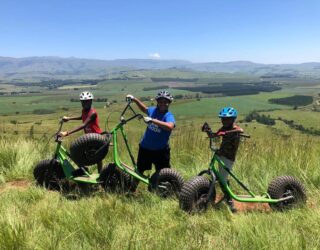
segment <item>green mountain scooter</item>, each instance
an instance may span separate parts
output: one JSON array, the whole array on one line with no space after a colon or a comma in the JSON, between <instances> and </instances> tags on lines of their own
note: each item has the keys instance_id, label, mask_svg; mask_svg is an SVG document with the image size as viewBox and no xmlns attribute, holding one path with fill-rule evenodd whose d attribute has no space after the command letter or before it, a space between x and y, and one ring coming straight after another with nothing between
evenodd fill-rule
<instances>
[{"instance_id":1,"label":"green mountain scooter","mask_svg":"<svg viewBox=\"0 0 320 250\"><path fill-rule=\"evenodd\" d=\"M150 178L138 173L136 163L132 153L124 127L130 121L143 118L142 114L137 114L128 102L120 116L120 121L110 133L104 132L101 134L85 134L76 139L70 146L70 154L62 145L62 138L57 136L62 128L63 123L61 120L60 127L55 135L55 139L57 145L53 159L44 160L38 163L34 170L34 176L38 184L42 185L49 189L60 190L65 180L67 180L78 183L101 184L106 191L117 192L127 192L135 190L136 186L139 181L147 185L150 191L154 191L162 197L168 197L174 195L178 195L183 184L183 178L178 172L170 168L165 168L155 172ZM91 174L85 166L90 166L102 160L108 154L109 146L113 146L113 162L109 164L102 169L100 174ZM131 167L120 160L118 149L118 132L123 138L132 163ZM132 111L133 115L125 120L124 115L128 110Z\"/></svg>"},{"instance_id":2,"label":"green mountain scooter","mask_svg":"<svg viewBox=\"0 0 320 250\"><path fill-rule=\"evenodd\" d=\"M239 202L245 202L268 203L271 208L277 210L283 210L296 207L306 202L306 192L301 182L294 177L290 176L281 176L274 179L269 185L267 193L261 195L257 195L254 193L237 178L230 170L226 168L224 164L216 154L217 148L213 137L212 136L213 132L207 123L205 123L202 128L202 132L206 132L210 140L210 149L214 152L208 169L203 171L185 183L181 191L179 200L180 208L187 212L192 212L205 211L208 207L209 204L215 204L216 195L215 184L219 183L224 194ZM220 164L229 174L247 193L246 195L239 195L234 193L231 189L227 181L222 178L218 170ZM249 137L248 135L240 134L240 136Z\"/></svg>"}]
</instances>

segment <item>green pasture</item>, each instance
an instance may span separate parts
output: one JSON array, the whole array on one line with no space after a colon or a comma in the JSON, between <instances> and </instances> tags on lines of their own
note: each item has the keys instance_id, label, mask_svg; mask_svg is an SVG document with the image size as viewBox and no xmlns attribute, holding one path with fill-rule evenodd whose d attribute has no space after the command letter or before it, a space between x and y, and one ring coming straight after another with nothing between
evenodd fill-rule
<instances>
[{"instance_id":1,"label":"green pasture","mask_svg":"<svg viewBox=\"0 0 320 250\"><path fill-rule=\"evenodd\" d=\"M281 105L274 104L268 103L268 99L272 96L282 96L287 94L276 94L264 93L257 95L241 96L223 97L219 97L203 98L199 101L194 100L189 102L178 104L180 103L173 103L171 108L172 112L178 116L184 116L187 118L190 116L196 116L211 115L216 116L221 108L227 106L231 106L237 109L240 115L244 115L249 113L250 111L257 110L287 109L288 107Z\"/></svg>"},{"instance_id":2,"label":"green pasture","mask_svg":"<svg viewBox=\"0 0 320 250\"><path fill-rule=\"evenodd\" d=\"M71 116L79 116L81 113L81 107L80 102L70 102L71 97L77 99L79 92L71 90L67 91L56 90L49 92L45 95L40 94L31 96L0 96L0 131L7 133L14 131L24 134L29 134L31 129L33 134L47 134L55 130L59 119L64 115ZM318 112L311 112L308 108L295 110L288 106L269 103L267 99L274 98L279 98L291 96L289 93L282 91L269 93L262 93L257 95L201 98L200 100L192 99L175 100L171 105L170 109L176 117L178 127L184 124L188 125L197 121L212 120L217 120L217 115L220 109L225 106L233 106L239 111L239 120L243 119L245 115L254 110L262 111L274 118L282 117L286 119L293 120L306 127L312 127L316 128L319 121ZM125 86L127 91L121 91L115 97L111 91L115 86L107 83L103 87L99 87L100 91L94 90L93 92L96 97L107 97L110 102L114 99L118 101L105 108L105 102L94 102L94 105L98 112L100 119L100 123L103 128L109 129L113 126L106 127L106 121L118 121L121 112L126 104L124 100L127 93L131 93L138 97L147 95L143 90L144 84L138 83ZM39 115L31 113L37 109L47 109L52 110L56 113ZM66 124L67 129L79 125L76 121ZM154 101L148 101L146 105L155 105ZM157 91L148 91L151 96ZM120 90L116 89L114 93Z\"/></svg>"},{"instance_id":3,"label":"green pasture","mask_svg":"<svg viewBox=\"0 0 320 250\"><path fill-rule=\"evenodd\" d=\"M196 72L172 70L165 70L161 71L136 71L130 72L129 76L144 77L143 79L115 80L106 80L101 82L97 85L90 85L86 90L92 91L96 98L108 98L108 102L115 102L122 103L127 94L132 94L138 97L154 97L158 91L154 90L144 91L144 87L153 87L159 85L171 85L170 82L152 82L150 77L161 77L198 78L198 81L194 83L186 82L187 83L180 82L174 84L186 84L188 85L214 83L233 82L242 82L259 81L258 78L242 74L233 74L202 72ZM282 79L284 88L280 91L269 93L261 93L257 95L214 98L202 98L199 103L195 99L174 102L171 109L178 115L182 115L201 116L208 112L215 111L220 107L227 105L233 105L238 108L241 114L245 114L253 110L287 109L286 107L267 103L268 99L285 97L297 94L302 91L307 94L314 93L314 89L308 89L314 86L318 87L319 83L309 79ZM63 109L75 109L80 105L75 102L70 102L71 98L77 99L80 92L84 90L73 90L79 85L66 85L59 89L45 90L41 93L28 94L11 96L0 96L0 115L10 115L27 113L31 113L36 109L46 109L53 110L59 113ZM197 93L181 90L170 89L173 95L182 94L189 94L194 95ZM102 108L106 103L96 103L95 108ZM22 87L27 91L31 91L35 88L40 87ZM12 88L12 85L0 85L0 87ZM202 97L208 95L200 93ZM21 87L16 87L18 91Z\"/></svg>"},{"instance_id":4,"label":"green pasture","mask_svg":"<svg viewBox=\"0 0 320 250\"><path fill-rule=\"evenodd\" d=\"M270 115L270 117L276 119L280 118L288 120L293 120L295 124L300 124L304 126L304 127L311 128L319 129L320 128L319 123L320 125L320 113L308 110L299 109L295 110L289 109L284 111L286 112L280 110L276 110L268 112L263 112L263 114Z\"/></svg>"}]
</instances>

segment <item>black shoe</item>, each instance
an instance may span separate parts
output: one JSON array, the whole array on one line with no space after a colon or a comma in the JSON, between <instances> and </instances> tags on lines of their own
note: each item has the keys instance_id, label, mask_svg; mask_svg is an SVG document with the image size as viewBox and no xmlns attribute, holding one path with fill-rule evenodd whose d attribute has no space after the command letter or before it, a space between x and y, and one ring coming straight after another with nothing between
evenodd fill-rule
<instances>
[{"instance_id":1,"label":"black shoe","mask_svg":"<svg viewBox=\"0 0 320 250\"><path fill-rule=\"evenodd\" d=\"M232 208L230 209L232 213L237 213L239 211L235 208Z\"/></svg>"},{"instance_id":2,"label":"black shoe","mask_svg":"<svg viewBox=\"0 0 320 250\"><path fill-rule=\"evenodd\" d=\"M85 175L85 171L87 172L89 171L87 167L83 167L79 168L73 171L72 174L73 177L77 177L80 176Z\"/></svg>"},{"instance_id":3,"label":"black shoe","mask_svg":"<svg viewBox=\"0 0 320 250\"><path fill-rule=\"evenodd\" d=\"M135 179L137 178L132 177L130 185L130 187L129 191L133 193L135 193L138 185L139 184L139 180Z\"/></svg>"},{"instance_id":4,"label":"black shoe","mask_svg":"<svg viewBox=\"0 0 320 250\"><path fill-rule=\"evenodd\" d=\"M232 213L236 213L237 211L238 210L234 207L234 203L232 199L228 199L227 201L226 199L226 202L230 209Z\"/></svg>"}]
</instances>

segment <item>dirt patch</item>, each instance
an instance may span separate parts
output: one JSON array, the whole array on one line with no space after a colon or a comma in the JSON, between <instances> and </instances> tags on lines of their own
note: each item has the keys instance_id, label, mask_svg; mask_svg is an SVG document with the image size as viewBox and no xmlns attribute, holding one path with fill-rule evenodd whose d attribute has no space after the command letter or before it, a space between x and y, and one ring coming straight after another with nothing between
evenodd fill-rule
<instances>
[{"instance_id":1,"label":"dirt patch","mask_svg":"<svg viewBox=\"0 0 320 250\"><path fill-rule=\"evenodd\" d=\"M238 212L244 213L249 212L271 212L271 209L268 203L264 203L248 202L242 202L234 201L235 208L236 208ZM216 200L216 202L220 201L222 199L222 195L217 195Z\"/></svg>"},{"instance_id":2,"label":"dirt patch","mask_svg":"<svg viewBox=\"0 0 320 250\"><path fill-rule=\"evenodd\" d=\"M27 189L31 186L31 182L27 180L15 180L10 182L4 183L4 184L0 186L0 193L1 193L14 189L22 190L23 191Z\"/></svg>"},{"instance_id":3,"label":"dirt patch","mask_svg":"<svg viewBox=\"0 0 320 250\"><path fill-rule=\"evenodd\" d=\"M255 211L266 212L270 212L271 210L271 209L268 203L257 203L239 202L235 201L235 208L240 212L248 212Z\"/></svg>"}]
</instances>

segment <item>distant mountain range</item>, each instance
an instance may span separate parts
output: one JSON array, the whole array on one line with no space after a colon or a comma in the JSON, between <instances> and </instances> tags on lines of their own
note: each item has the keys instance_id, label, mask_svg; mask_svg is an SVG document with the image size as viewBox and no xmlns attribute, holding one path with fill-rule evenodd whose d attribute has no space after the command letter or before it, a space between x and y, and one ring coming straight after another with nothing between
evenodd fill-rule
<instances>
[{"instance_id":1,"label":"distant mountain range","mask_svg":"<svg viewBox=\"0 0 320 250\"><path fill-rule=\"evenodd\" d=\"M60 79L78 79L107 78L109 74L119 72L135 70L160 70L169 69L197 71L233 73L242 73L259 76L282 76L297 77L304 76L316 78L320 77L320 63L315 62L298 64L263 64L246 61L219 62L197 63L181 60L163 60L141 59L96 60L92 59L69 58L53 57L30 57L22 58L0 57L0 80L5 81L16 81L28 79L37 80Z\"/></svg>"}]
</instances>

